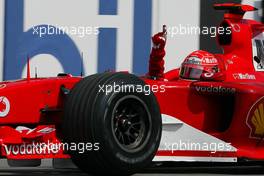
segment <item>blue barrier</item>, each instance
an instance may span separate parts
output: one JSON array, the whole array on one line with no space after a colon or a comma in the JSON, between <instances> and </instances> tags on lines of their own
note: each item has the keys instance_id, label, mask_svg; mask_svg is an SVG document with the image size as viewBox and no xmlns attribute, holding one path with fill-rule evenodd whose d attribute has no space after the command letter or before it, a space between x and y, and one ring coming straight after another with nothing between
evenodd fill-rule
<instances>
[{"instance_id":1,"label":"blue barrier","mask_svg":"<svg viewBox=\"0 0 264 176\"><path fill-rule=\"evenodd\" d=\"M41 37L33 34L35 25L27 31L23 31L24 19L24 0L5 0L5 14L4 65L4 71L3 78L4 80L17 79L21 78L22 72L27 60L27 55L31 58L39 54L49 54L54 56L61 64L65 72L75 75L80 75L80 64L82 64L80 52L73 40L67 34L53 35L44 35ZM152 0L134 0L134 13L133 30L133 72L137 74L142 74L146 72L151 43L150 44L151 31L152 9ZM116 39L118 30L115 28L106 28L102 27L98 30L100 31L98 38L98 64L97 71L101 72L105 70L111 70L115 69L116 61L116 55L117 43ZM99 7L98 11L99 15L118 15L118 0L112 0L109 6L109 0L99 0ZM49 24L40 24L36 27L47 27Z\"/></svg>"}]
</instances>

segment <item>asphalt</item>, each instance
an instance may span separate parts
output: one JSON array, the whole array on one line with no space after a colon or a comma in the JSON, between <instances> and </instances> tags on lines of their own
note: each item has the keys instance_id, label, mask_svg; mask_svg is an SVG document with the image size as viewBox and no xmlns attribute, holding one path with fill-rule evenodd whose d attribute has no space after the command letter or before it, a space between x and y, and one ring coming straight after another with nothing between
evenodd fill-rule
<instances>
[{"instance_id":1,"label":"asphalt","mask_svg":"<svg viewBox=\"0 0 264 176\"><path fill-rule=\"evenodd\" d=\"M208 175L226 176L231 175L242 175L240 176L249 175L264 175L264 169L260 167L250 166L251 167L246 166L248 167L235 167L237 168L231 167L181 167L167 168L152 170L145 171L144 173L140 173L133 175L136 176L180 176L193 175L197 176ZM0 175L5 175L28 176L47 176L45 175L54 176L83 176L87 176L87 174L82 172L77 169L63 169L41 168L3 168L1 169L0 170Z\"/></svg>"},{"instance_id":2,"label":"asphalt","mask_svg":"<svg viewBox=\"0 0 264 176\"><path fill-rule=\"evenodd\" d=\"M210 165L211 166L205 165L187 165L184 163L173 165L164 165L153 168L147 169L142 173L135 174L134 176L182 176L193 175L197 176L208 175L221 176L236 175L241 176L250 175L257 176L264 175L264 167L262 166L253 164L253 165L240 166ZM87 174L82 172L75 168L70 168L56 169L52 168L51 161L46 161L42 163L41 167L34 167L24 168L16 167L12 168L8 166L4 161L0 161L0 176L5 175L28 176L47 176L45 175L54 176L90 176Z\"/></svg>"}]
</instances>

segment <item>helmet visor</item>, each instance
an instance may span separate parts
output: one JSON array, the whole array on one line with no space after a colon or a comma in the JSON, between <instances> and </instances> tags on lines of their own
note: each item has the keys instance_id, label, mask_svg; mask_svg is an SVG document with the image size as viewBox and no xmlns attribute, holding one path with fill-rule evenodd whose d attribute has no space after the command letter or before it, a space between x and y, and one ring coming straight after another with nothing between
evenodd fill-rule
<instances>
[{"instance_id":1,"label":"helmet visor","mask_svg":"<svg viewBox=\"0 0 264 176\"><path fill-rule=\"evenodd\" d=\"M204 72L204 71L203 67L199 66L200 67L195 66L197 67L191 67L187 64L188 65L184 65L181 67L180 76L180 77L184 79L188 79L199 80Z\"/></svg>"}]
</instances>

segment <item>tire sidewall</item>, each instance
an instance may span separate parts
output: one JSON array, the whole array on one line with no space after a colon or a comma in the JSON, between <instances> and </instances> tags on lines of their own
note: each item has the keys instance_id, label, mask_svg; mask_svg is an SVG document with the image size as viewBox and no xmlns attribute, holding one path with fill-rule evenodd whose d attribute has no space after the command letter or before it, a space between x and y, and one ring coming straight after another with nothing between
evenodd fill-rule
<instances>
[{"instance_id":1,"label":"tire sidewall","mask_svg":"<svg viewBox=\"0 0 264 176\"><path fill-rule=\"evenodd\" d=\"M109 95L101 94L98 98L100 101L99 105L96 105L97 109L98 117L104 117L102 118L96 118L96 124L101 124L101 127L96 127L96 132L94 133L98 135L97 139L104 139L100 141L101 152L103 152L106 154L103 156L108 156L108 159L115 163L126 168L127 166L132 165L137 168L140 167L144 167L149 164L152 160L159 145L160 136L161 130L160 131L161 125L159 108L156 103L155 97L153 94L147 95L143 93L134 92L126 93L121 92L117 93L113 92ZM143 102L144 102L148 111L150 115L149 117L152 122L149 130L150 130L149 138L147 140L144 145L144 141L141 149L135 152L128 152L123 150L117 142L112 131L112 118L113 112L115 108L116 103L122 98L128 96L135 96Z\"/></svg>"}]
</instances>

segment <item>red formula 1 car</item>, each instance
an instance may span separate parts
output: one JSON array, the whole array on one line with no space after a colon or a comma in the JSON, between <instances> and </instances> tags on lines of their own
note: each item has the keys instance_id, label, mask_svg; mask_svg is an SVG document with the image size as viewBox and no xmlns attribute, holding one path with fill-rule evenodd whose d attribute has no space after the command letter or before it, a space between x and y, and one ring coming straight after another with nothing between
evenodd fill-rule
<instances>
[{"instance_id":1,"label":"red formula 1 car","mask_svg":"<svg viewBox=\"0 0 264 176\"><path fill-rule=\"evenodd\" d=\"M97 174L105 173L126 174L132 174L147 166L153 161L237 162L241 159L259 161L264 160L264 73L264 25L256 21L243 19L244 12L257 10L252 6L232 4L217 4L214 9L226 10L223 21L219 27L217 39L225 54L212 54L205 51L196 51L187 56L180 68L164 73L164 49L166 42L166 29L152 38L153 46L150 58L149 73L141 78L125 72L108 72L89 76L85 78L76 77L66 74L60 74L54 78L30 78L29 73L26 79L3 82L0 85L0 130L1 156L11 161L48 158L71 158L78 167L87 172Z\"/></svg>"}]
</instances>

